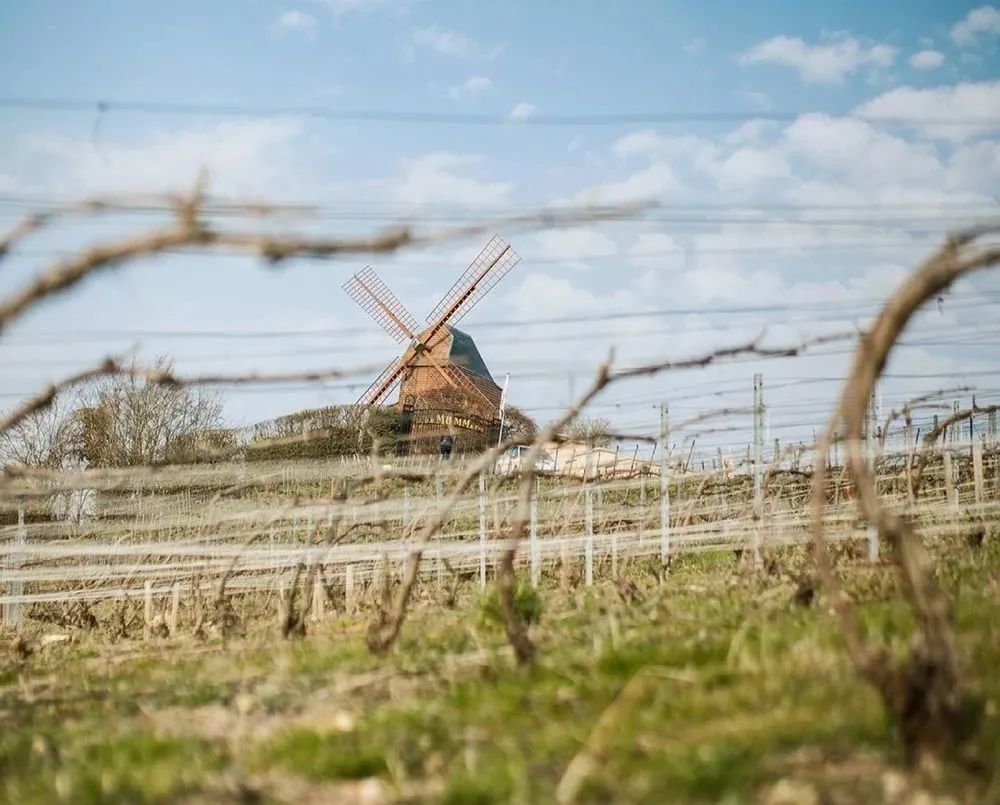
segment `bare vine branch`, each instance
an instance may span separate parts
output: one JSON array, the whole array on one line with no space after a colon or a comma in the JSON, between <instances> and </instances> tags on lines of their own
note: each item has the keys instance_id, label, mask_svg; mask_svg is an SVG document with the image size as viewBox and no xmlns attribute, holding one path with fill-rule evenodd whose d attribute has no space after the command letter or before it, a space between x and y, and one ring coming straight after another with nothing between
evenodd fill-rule
<instances>
[{"instance_id":1,"label":"bare vine branch","mask_svg":"<svg viewBox=\"0 0 1000 805\"><path fill-rule=\"evenodd\" d=\"M649 203L552 211L546 210L515 216L498 221L478 223L419 234L409 226L389 228L366 237L313 237L215 229L202 219L203 182L200 177L194 191L187 197L169 199L175 210L175 222L110 243L100 244L42 269L33 280L0 302L0 332L7 327L33 305L46 298L68 290L92 274L119 266L131 260L186 246L196 246L256 255L272 263L295 257L326 258L347 254L394 252L404 247L425 246L481 234L502 226L515 229L527 229L557 227L588 221L612 220L630 216L650 207ZM28 233L37 230L51 218L51 214L41 213L26 218L0 241L0 256Z\"/></svg>"},{"instance_id":2,"label":"bare vine branch","mask_svg":"<svg viewBox=\"0 0 1000 805\"><path fill-rule=\"evenodd\" d=\"M962 698L947 598L934 579L929 560L908 518L882 508L861 445L869 397L892 349L910 319L923 304L948 288L957 278L1000 261L1000 245L975 246L977 239L1000 232L999 222L952 235L943 246L906 279L885 304L868 332L861 336L838 406L821 441L820 454L824 454L833 434L842 424L849 468L857 490L858 505L863 516L877 526L880 537L889 543L903 584L904 593L917 618L920 640L903 667L895 667L885 647L874 648L865 640L857 615L843 592L826 552L823 534L823 513L826 503L824 462L817 462L813 483L813 546L820 575L843 629L851 657L860 674L878 690L889 712L898 723L909 756L915 760L944 753L958 743Z\"/></svg>"}]
</instances>

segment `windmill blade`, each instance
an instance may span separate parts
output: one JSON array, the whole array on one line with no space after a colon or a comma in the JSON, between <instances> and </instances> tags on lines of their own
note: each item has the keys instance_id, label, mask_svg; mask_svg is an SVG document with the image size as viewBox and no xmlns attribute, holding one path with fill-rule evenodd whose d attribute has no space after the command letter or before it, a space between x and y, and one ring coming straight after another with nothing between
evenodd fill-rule
<instances>
[{"instance_id":1,"label":"windmill blade","mask_svg":"<svg viewBox=\"0 0 1000 805\"><path fill-rule=\"evenodd\" d=\"M420 357L426 357L428 361L441 375L446 382L452 387L463 391L472 398L479 397L492 408L496 404L462 371L450 363L442 363L433 356L432 352L428 350Z\"/></svg>"},{"instance_id":2,"label":"windmill blade","mask_svg":"<svg viewBox=\"0 0 1000 805\"><path fill-rule=\"evenodd\" d=\"M398 343L410 342L414 337L418 326L417 322L380 278L371 266L366 266L363 270L354 275L343 287L347 294L366 312Z\"/></svg>"},{"instance_id":3,"label":"windmill blade","mask_svg":"<svg viewBox=\"0 0 1000 805\"><path fill-rule=\"evenodd\" d=\"M436 344L425 345L420 353L421 357L426 357L429 363L434 366L445 381L454 388L463 390L468 395L477 396L491 406L493 402L465 373L450 363L441 361L434 355L434 347L444 339L440 338Z\"/></svg>"},{"instance_id":4,"label":"windmill blade","mask_svg":"<svg viewBox=\"0 0 1000 805\"><path fill-rule=\"evenodd\" d=\"M479 397L490 407L495 407L495 401L488 397L482 389L477 385L462 371L447 363L443 368L444 373L448 374L457 383L458 387L462 389L468 394Z\"/></svg>"},{"instance_id":5,"label":"windmill blade","mask_svg":"<svg viewBox=\"0 0 1000 805\"><path fill-rule=\"evenodd\" d=\"M402 380L407 366L408 353L396 358L396 359L388 365L356 402L356 408L360 409L366 406L377 405L395 389Z\"/></svg>"},{"instance_id":6,"label":"windmill blade","mask_svg":"<svg viewBox=\"0 0 1000 805\"><path fill-rule=\"evenodd\" d=\"M507 274L520 261L520 257L506 241L496 234L478 256L427 317L427 322L433 325L433 332L437 331L441 326L455 324Z\"/></svg>"}]
</instances>

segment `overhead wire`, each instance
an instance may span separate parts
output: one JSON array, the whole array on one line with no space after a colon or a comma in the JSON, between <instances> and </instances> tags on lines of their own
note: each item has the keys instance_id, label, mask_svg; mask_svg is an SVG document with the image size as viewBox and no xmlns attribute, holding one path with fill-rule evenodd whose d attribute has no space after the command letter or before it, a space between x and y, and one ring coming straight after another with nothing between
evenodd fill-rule
<instances>
[{"instance_id":1,"label":"overhead wire","mask_svg":"<svg viewBox=\"0 0 1000 805\"><path fill-rule=\"evenodd\" d=\"M355 122L375 122L385 124L433 124L520 127L556 126L602 126L683 123L728 123L758 120L789 122L815 110L727 110L639 111L604 113L538 113L514 119L509 113L438 112L421 110L338 108L326 106L244 104L228 102L159 101L122 98L82 98L9 95L0 97L0 108L51 112L126 113L150 115L214 117L292 117ZM870 115L847 110L839 110L831 114L884 125L908 125L976 128L1000 126L1000 117L993 115Z\"/></svg>"}]
</instances>

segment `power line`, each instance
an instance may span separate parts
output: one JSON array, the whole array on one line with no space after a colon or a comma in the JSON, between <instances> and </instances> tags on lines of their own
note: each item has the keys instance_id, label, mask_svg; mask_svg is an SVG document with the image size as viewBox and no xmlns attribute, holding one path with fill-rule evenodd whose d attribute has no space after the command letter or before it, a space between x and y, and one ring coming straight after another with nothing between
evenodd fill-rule
<instances>
[{"instance_id":1,"label":"power line","mask_svg":"<svg viewBox=\"0 0 1000 805\"><path fill-rule=\"evenodd\" d=\"M356 199L329 203L316 199L281 200L277 202L209 194L204 197L200 210L208 214L258 217L296 215L303 216L369 214L379 213L400 217L423 214L429 210L440 212L468 212L467 205L445 202L402 202ZM675 213L686 212L826 211L857 211L890 210L895 212L982 209L996 212L1000 207L995 199L985 197L974 199L943 199L938 201L890 202L830 202L820 203L771 201L734 203L714 202L666 202L658 206L658 210ZM175 214L176 209L165 196L154 194L104 196L79 211L150 214L154 213ZM35 211L62 207L69 208L79 203L79 197L55 194L25 193L2 193L0 197L0 206L28 209ZM477 214L488 216L523 213L523 205L507 204L476 206ZM546 205L551 210L572 209L578 205L566 202Z\"/></svg>"},{"instance_id":2,"label":"power line","mask_svg":"<svg viewBox=\"0 0 1000 805\"><path fill-rule=\"evenodd\" d=\"M477 333L486 330L603 322L644 318L661 318L683 316L757 314L789 312L811 314L770 322L775 325L793 323L806 319L811 322L817 321L815 312L827 312L845 315L850 311L862 311L878 307L884 300L884 295L870 295L825 302L781 303L762 305L679 307L585 315L477 321L474 326ZM55 343L110 340L124 338L243 339L270 338L318 338L373 334L380 331L371 326L287 330L65 330L57 332L13 333L5 337L5 344L24 345L25 338L29 343L38 340ZM949 309L967 310L1000 304L1000 292L983 292L951 293L945 297ZM625 334L612 332L607 337L617 337ZM682 333L699 332L691 327ZM981 334L981 327L973 331Z\"/></svg>"},{"instance_id":3,"label":"power line","mask_svg":"<svg viewBox=\"0 0 1000 805\"><path fill-rule=\"evenodd\" d=\"M548 126L600 126L690 123L731 123L757 119L787 123L816 110L778 111L708 110L676 111L646 111L607 113L534 114L522 119L512 119L508 114L441 112L413 110L367 109L342 109L320 106L254 105L212 102L149 101L145 100L17 96L0 97L0 108L56 112L126 113L169 116L245 117L298 117L350 122L375 122L389 124L421 124L529 127ZM827 113L877 124L961 127L991 127L1000 125L1000 118L993 116L967 116L901 115L883 116L858 114L848 111Z\"/></svg>"}]
</instances>

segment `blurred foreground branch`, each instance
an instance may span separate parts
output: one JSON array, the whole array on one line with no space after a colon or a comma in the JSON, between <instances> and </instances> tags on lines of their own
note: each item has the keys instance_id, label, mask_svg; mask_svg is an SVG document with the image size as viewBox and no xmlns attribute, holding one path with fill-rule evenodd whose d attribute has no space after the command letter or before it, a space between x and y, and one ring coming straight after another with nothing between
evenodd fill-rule
<instances>
[{"instance_id":1,"label":"blurred foreground branch","mask_svg":"<svg viewBox=\"0 0 1000 805\"><path fill-rule=\"evenodd\" d=\"M877 690L901 734L908 758L915 762L938 758L954 752L967 736L968 701L960 682L948 599L934 578L930 560L908 517L884 509L877 496L873 475L864 455L862 437L869 398L893 348L908 322L924 303L946 290L957 278L1000 261L1000 245L982 242L983 238L1000 233L1000 222L954 234L897 288L858 345L839 402L817 451L823 456L834 434L840 432L846 446L849 471L855 482L859 509L866 520L877 527L880 538L888 543L917 625L916 640L907 658L897 663L886 646L874 646L864 635L859 618L833 570L824 542L823 515L826 503L824 462L817 462L812 491L814 552L821 578L827 588L844 633L850 656L860 675ZM969 416L969 412L960 412L945 422ZM940 433L941 427L927 436L932 443Z\"/></svg>"}]
</instances>

